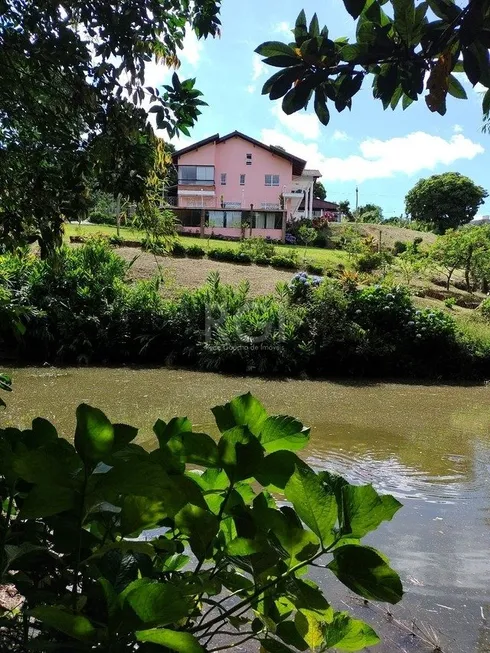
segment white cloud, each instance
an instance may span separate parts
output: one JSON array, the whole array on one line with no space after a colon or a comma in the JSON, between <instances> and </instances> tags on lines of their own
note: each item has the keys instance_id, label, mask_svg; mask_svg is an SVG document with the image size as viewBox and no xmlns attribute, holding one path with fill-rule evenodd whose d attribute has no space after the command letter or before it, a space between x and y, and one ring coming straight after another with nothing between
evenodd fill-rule
<instances>
[{"instance_id":1,"label":"white cloud","mask_svg":"<svg viewBox=\"0 0 490 653\"><path fill-rule=\"evenodd\" d=\"M290 115L285 114L279 102L272 107L272 114L278 119L281 124L285 126L288 131L301 135L305 140L317 140L320 136L320 124L315 114L300 111Z\"/></svg>"},{"instance_id":2,"label":"white cloud","mask_svg":"<svg viewBox=\"0 0 490 653\"><path fill-rule=\"evenodd\" d=\"M263 143L282 145L288 151L306 160L309 168L318 168L322 173L322 177L327 181L355 181L360 182L371 179L388 178L398 174L413 175L424 170L432 170L439 165L449 165L460 159L471 159L485 151L483 147L460 134L455 134L448 140L422 132L414 132L402 137L395 137L384 141L377 139L366 139L359 144L359 154L349 156L343 159L336 157L328 157L320 151L317 143L299 143L289 136L275 130L264 129L261 133Z\"/></svg>"},{"instance_id":3,"label":"white cloud","mask_svg":"<svg viewBox=\"0 0 490 653\"><path fill-rule=\"evenodd\" d=\"M251 94L255 93L256 90L256 86L253 84L251 84L247 86L247 92Z\"/></svg>"},{"instance_id":4,"label":"white cloud","mask_svg":"<svg viewBox=\"0 0 490 653\"><path fill-rule=\"evenodd\" d=\"M462 133L464 131L462 126L458 124L454 124L456 125L453 125L453 132L456 134Z\"/></svg>"},{"instance_id":5,"label":"white cloud","mask_svg":"<svg viewBox=\"0 0 490 653\"><path fill-rule=\"evenodd\" d=\"M284 21L282 21L273 26L273 30L275 33L279 33L283 35L288 37L291 41L292 39L292 29L288 22Z\"/></svg>"},{"instance_id":6,"label":"white cloud","mask_svg":"<svg viewBox=\"0 0 490 653\"><path fill-rule=\"evenodd\" d=\"M339 130L335 130L332 136L332 139L336 141L346 141L351 140L351 138L345 131Z\"/></svg>"},{"instance_id":7,"label":"white cloud","mask_svg":"<svg viewBox=\"0 0 490 653\"><path fill-rule=\"evenodd\" d=\"M183 47L179 55L182 60L196 68L200 60L203 47L203 42L199 40L193 31L187 30L183 42Z\"/></svg>"},{"instance_id":8,"label":"white cloud","mask_svg":"<svg viewBox=\"0 0 490 653\"><path fill-rule=\"evenodd\" d=\"M265 74L267 69L266 66L258 55L254 53L252 63L253 67L252 80L254 81L258 80L261 76Z\"/></svg>"}]
</instances>

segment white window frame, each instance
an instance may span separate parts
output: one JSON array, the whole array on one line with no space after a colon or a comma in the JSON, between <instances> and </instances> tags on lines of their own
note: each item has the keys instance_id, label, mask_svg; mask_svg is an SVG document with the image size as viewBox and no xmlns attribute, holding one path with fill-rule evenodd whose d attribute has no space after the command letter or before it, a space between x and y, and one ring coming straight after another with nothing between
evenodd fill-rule
<instances>
[{"instance_id":1,"label":"white window frame","mask_svg":"<svg viewBox=\"0 0 490 653\"><path fill-rule=\"evenodd\" d=\"M265 186L270 187L279 187L280 183L280 176L278 175L270 174L266 174L265 177Z\"/></svg>"},{"instance_id":2,"label":"white window frame","mask_svg":"<svg viewBox=\"0 0 490 653\"><path fill-rule=\"evenodd\" d=\"M246 175L244 174L240 174L240 186L245 186L246 179Z\"/></svg>"},{"instance_id":3,"label":"white window frame","mask_svg":"<svg viewBox=\"0 0 490 653\"><path fill-rule=\"evenodd\" d=\"M220 185L222 186L226 186L227 184L227 173L221 173L220 180Z\"/></svg>"},{"instance_id":4,"label":"white window frame","mask_svg":"<svg viewBox=\"0 0 490 653\"><path fill-rule=\"evenodd\" d=\"M246 156L246 165L252 165L252 153L247 153Z\"/></svg>"}]
</instances>

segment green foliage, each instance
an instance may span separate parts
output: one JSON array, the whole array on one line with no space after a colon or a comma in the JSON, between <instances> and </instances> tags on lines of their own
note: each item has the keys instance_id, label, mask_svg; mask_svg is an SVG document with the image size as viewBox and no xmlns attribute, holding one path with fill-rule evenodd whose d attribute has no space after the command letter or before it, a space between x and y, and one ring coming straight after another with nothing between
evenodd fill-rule
<instances>
[{"instance_id":1,"label":"green foliage","mask_svg":"<svg viewBox=\"0 0 490 653\"><path fill-rule=\"evenodd\" d=\"M0 390L6 392L11 392L12 390L12 383L11 379L8 375L1 373L0 374ZM5 407L6 405L4 400L0 397L0 409Z\"/></svg>"},{"instance_id":2,"label":"green foliage","mask_svg":"<svg viewBox=\"0 0 490 653\"><path fill-rule=\"evenodd\" d=\"M299 265L297 257L292 255L297 253L293 251L289 256L281 255L276 255L271 258L271 265L278 268L283 269L293 270L298 269Z\"/></svg>"},{"instance_id":3,"label":"green foliage","mask_svg":"<svg viewBox=\"0 0 490 653\"><path fill-rule=\"evenodd\" d=\"M360 254L355 263L355 269L361 272L369 273L381 267L385 261L385 257L383 253L377 252L367 252L369 253Z\"/></svg>"},{"instance_id":4,"label":"green foliage","mask_svg":"<svg viewBox=\"0 0 490 653\"><path fill-rule=\"evenodd\" d=\"M116 226L116 216L110 213L107 213L99 210L95 210L90 212L88 217L91 224L104 225L109 225Z\"/></svg>"},{"instance_id":5,"label":"green foliage","mask_svg":"<svg viewBox=\"0 0 490 653\"><path fill-rule=\"evenodd\" d=\"M481 315L486 319L484 320L490 321L490 298L487 298L481 302L479 309L480 309Z\"/></svg>"},{"instance_id":6,"label":"green foliage","mask_svg":"<svg viewBox=\"0 0 490 653\"><path fill-rule=\"evenodd\" d=\"M459 99L466 99L466 91L453 73L464 73L471 84L481 83L486 89L490 89L490 63L488 57L488 43L487 25L490 15L490 1L472 0L462 8L452 1L432 0L428 3L417 3L413 0L392 0L388 3L382 0L344 0L345 7L356 23L354 39L331 37L327 26L320 29L316 13L308 23L304 9L298 15L290 44L269 41L261 44L255 51L264 58L264 63L279 69L264 85L262 92L273 100L282 99L283 112L290 114L307 107L312 100L317 117L323 125L328 125L332 105L339 112L351 107L354 96L361 90L367 77L372 79L373 96L382 102L384 109L390 107L394 110L399 104L405 109L427 92L425 100L430 111L445 115L447 94ZM488 115L490 108L490 92L486 91L483 100L483 114Z\"/></svg>"},{"instance_id":7,"label":"green foliage","mask_svg":"<svg viewBox=\"0 0 490 653\"><path fill-rule=\"evenodd\" d=\"M356 222L367 223L381 223L383 220L383 212L381 207L377 205L373 204L365 204L367 205L360 206L357 211L355 217Z\"/></svg>"},{"instance_id":8,"label":"green foliage","mask_svg":"<svg viewBox=\"0 0 490 653\"><path fill-rule=\"evenodd\" d=\"M0 295L7 289L16 299L18 308L26 312L23 335L14 334L19 314L4 313L1 324L2 350L11 351L16 348L19 358L27 362L86 363L114 364L141 363L184 365L207 370L263 374L327 376L359 376L488 378L489 359L484 350L459 337L450 315L441 322L437 311L417 313L407 291L387 285L359 288L359 275L345 273L338 281L324 279L304 272L296 274L289 284L280 285L275 294L263 297L250 297L247 282L234 287L223 284L217 274L212 274L201 288L184 291L174 298L163 298L160 278L144 282L130 282L126 277L129 267L104 240L99 237L77 248L60 250L56 258L44 261L25 255L0 256ZM287 265L297 266L297 262L287 258ZM408 251L395 259L403 260Z\"/></svg>"},{"instance_id":9,"label":"green foliage","mask_svg":"<svg viewBox=\"0 0 490 653\"><path fill-rule=\"evenodd\" d=\"M191 245L187 247L186 248L186 255L191 258L203 258L206 254L205 250L201 247L197 245Z\"/></svg>"},{"instance_id":10,"label":"green foliage","mask_svg":"<svg viewBox=\"0 0 490 653\"><path fill-rule=\"evenodd\" d=\"M453 309L456 304L456 298L454 297L448 297L444 300L444 304L447 308L452 309Z\"/></svg>"},{"instance_id":11,"label":"green foliage","mask_svg":"<svg viewBox=\"0 0 490 653\"><path fill-rule=\"evenodd\" d=\"M210 249L207 253L208 257L213 260L230 262L239 263L251 263L252 259L249 254L241 250L237 251L230 249L219 248Z\"/></svg>"},{"instance_id":12,"label":"green foliage","mask_svg":"<svg viewBox=\"0 0 490 653\"><path fill-rule=\"evenodd\" d=\"M449 229L468 223L476 214L479 208L488 194L486 190L480 186L476 185L473 181L459 173L448 172L440 175L434 175L426 179L420 179L405 197L406 211L415 221L428 223L436 233L443 234Z\"/></svg>"},{"instance_id":13,"label":"green foliage","mask_svg":"<svg viewBox=\"0 0 490 653\"><path fill-rule=\"evenodd\" d=\"M394 242L393 251L396 257L396 255L401 254L406 251L407 247L407 243L406 242L398 241L398 240Z\"/></svg>"},{"instance_id":14,"label":"green foliage","mask_svg":"<svg viewBox=\"0 0 490 653\"><path fill-rule=\"evenodd\" d=\"M259 237L255 238L248 238L241 241L240 244L239 251L248 255L254 263L258 259L262 261L267 258L270 261L272 257L276 255L276 250L273 244L262 238Z\"/></svg>"},{"instance_id":15,"label":"green foliage","mask_svg":"<svg viewBox=\"0 0 490 653\"><path fill-rule=\"evenodd\" d=\"M7 646L21 640L24 647L85 651L149 651L152 645L183 653L197 653L214 649L218 636L230 646L250 640L266 651L299 651L314 648L356 651L380 641L370 626L334 609L307 575L310 564L321 562L350 589L366 599L398 603L404 594L399 577L380 553L362 544L361 538L394 515L402 505L392 497L379 495L371 486L353 486L340 477L315 472L295 454L309 442L309 430L291 416L269 416L258 400L248 393L212 410L221 435L217 443L207 434L195 433L186 417L156 422L151 453L134 443L139 430L128 425L114 424L99 410L83 404L78 408L74 446L62 438L48 421L34 420L32 430L0 429L0 490L4 499L0 529L0 582L13 584L26 601L2 622L2 637Z\"/></svg>"},{"instance_id":16,"label":"green foliage","mask_svg":"<svg viewBox=\"0 0 490 653\"><path fill-rule=\"evenodd\" d=\"M315 275L322 276L324 272L324 268L320 265L312 262L309 262L306 267L307 272L310 274Z\"/></svg>"},{"instance_id":17,"label":"green foliage","mask_svg":"<svg viewBox=\"0 0 490 653\"><path fill-rule=\"evenodd\" d=\"M169 135L187 134L199 115L202 101L194 79L180 80L175 72L170 83L161 89L145 86L145 66L154 58L176 68L179 63L177 55L187 30L192 30L199 38L218 34L220 0L206 0L196 3L139 3L137 7L131 0L123 0L122 4L106 3L64 7L42 3L8 3L3 7L0 28L2 47L0 58L0 88L2 147L0 159L1 219L1 244L11 250L18 244L39 240L42 256L46 257L61 245L64 219L85 219L91 203L90 192L94 185L117 196L121 194L135 200L141 199L148 173L154 158L154 136L144 104L155 114L157 128L166 130Z\"/></svg>"},{"instance_id":18,"label":"green foliage","mask_svg":"<svg viewBox=\"0 0 490 653\"><path fill-rule=\"evenodd\" d=\"M325 201L327 196L327 193L324 184L318 181L315 181L314 186L313 193L315 198Z\"/></svg>"},{"instance_id":19,"label":"green foliage","mask_svg":"<svg viewBox=\"0 0 490 653\"><path fill-rule=\"evenodd\" d=\"M179 257L185 257L185 256L187 252L187 248L179 242L178 241L174 243L173 243L171 252L172 256Z\"/></svg>"}]
</instances>

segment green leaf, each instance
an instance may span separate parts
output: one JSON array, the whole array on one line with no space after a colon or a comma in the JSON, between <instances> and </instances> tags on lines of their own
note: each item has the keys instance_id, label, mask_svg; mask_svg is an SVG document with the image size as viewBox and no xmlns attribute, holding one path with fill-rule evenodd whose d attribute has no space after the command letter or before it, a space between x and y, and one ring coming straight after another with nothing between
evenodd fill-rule
<instances>
[{"instance_id":1,"label":"green leaf","mask_svg":"<svg viewBox=\"0 0 490 653\"><path fill-rule=\"evenodd\" d=\"M258 469L255 476L260 483L265 487L272 486L280 490L284 490L289 480L297 467L309 470L309 466L300 459L295 453L288 451L277 451L265 457Z\"/></svg>"},{"instance_id":2,"label":"green leaf","mask_svg":"<svg viewBox=\"0 0 490 653\"><path fill-rule=\"evenodd\" d=\"M141 642L151 643L162 646L179 653L205 653L203 649L196 638L192 634L180 631L175 631L163 628L140 631L135 631L136 639Z\"/></svg>"},{"instance_id":3,"label":"green leaf","mask_svg":"<svg viewBox=\"0 0 490 653\"><path fill-rule=\"evenodd\" d=\"M474 86L480 81L481 73L480 65L477 57L475 53L470 49L464 49L463 52L463 64L464 70L470 82Z\"/></svg>"},{"instance_id":4,"label":"green leaf","mask_svg":"<svg viewBox=\"0 0 490 653\"><path fill-rule=\"evenodd\" d=\"M58 438L58 434L56 429L48 420L38 417L33 420L32 425L32 432L37 446L41 446L57 440Z\"/></svg>"},{"instance_id":5,"label":"green leaf","mask_svg":"<svg viewBox=\"0 0 490 653\"><path fill-rule=\"evenodd\" d=\"M414 0L393 0L392 2L394 9L394 27L399 36L405 44L409 46L413 44L416 21L415 5Z\"/></svg>"},{"instance_id":6,"label":"green leaf","mask_svg":"<svg viewBox=\"0 0 490 653\"><path fill-rule=\"evenodd\" d=\"M163 502L152 498L133 495L128 495L124 499L120 515L121 525L121 533L126 536L133 535L139 535L141 531L155 526L167 516L167 511Z\"/></svg>"},{"instance_id":7,"label":"green leaf","mask_svg":"<svg viewBox=\"0 0 490 653\"><path fill-rule=\"evenodd\" d=\"M319 537L323 547L328 547L334 540L333 529L337 521L337 503L334 495L327 491L314 471L296 467L295 471L289 480L285 488L285 497L293 504L294 508L303 522Z\"/></svg>"},{"instance_id":8,"label":"green leaf","mask_svg":"<svg viewBox=\"0 0 490 653\"><path fill-rule=\"evenodd\" d=\"M294 622L290 621L283 621L277 625L276 633L284 643L292 646L301 651L305 651L309 650L309 646L300 635Z\"/></svg>"},{"instance_id":9,"label":"green leaf","mask_svg":"<svg viewBox=\"0 0 490 653\"><path fill-rule=\"evenodd\" d=\"M249 556L269 550L270 548L265 538L258 537L254 539L249 539L242 537L237 537L228 543L226 550L226 555L231 556Z\"/></svg>"},{"instance_id":10,"label":"green leaf","mask_svg":"<svg viewBox=\"0 0 490 653\"><path fill-rule=\"evenodd\" d=\"M175 517L175 524L182 532L189 537L189 543L193 552L199 560L207 559L212 553L212 543L219 530L219 520L213 513L198 506L188 504L177 513Z\"/></svg>"},{"instance_id":11,"label":"green leaf","mask_svg":"<svg viewBox=\"0 0 490 653\"><path fill-rule=\"evenodd\" d=\"M221 464L231 481L235 482L252 477L258 469L264 457L264 451L258 439L245 427L238 426L224 433L218 444L218 449L220 456Z\"/></svg>"},{"instance_id":12,"label":"green leaf","mask_svg":"<svg viewBox=\"0 0 490 653\"><path fill-rule=\"evenodd\" d=\"M316 13L315 12L310 23L309 30L309 35L314 38L319 36L320 35L320 31L318 18Z\"/></svg>"},{"instance_id":13,"label":"green leaf","mask_svg":"<svg viewBox=\"0 0 490 653\"><path fill-rule=\"evenodd\" d=\"M341 491L342 500L341 509L341 533L359 539L375 529L384 521L389 521L403 505L391 495L379 495L371 485L360 486L344 485Z\"/></svg>"},{"instance_id":14,"label":"green leaf","mask_svg":"<svg viewBox=\"0 0 490 653\"><path fill-rule=\"evenodd\" d=\"M62 608L51 606L40 606L30 611L30 615L44 624L69 636L80 641L93 641L96 636L96 630L89 620L85 617L69 613Z\"/></svg>"},{"instance_id":15,"label":"green leaf","mask_svg":"<svg viewBox=\"0 0 490 653\"><path fill-rule=\"evenodd\" d=\"M170 450L180 462L213 467L218 466L219 460L218 448L216 443L209 435L202 433L181 433L174 436L168 440L167 445Z\"/></svg>"},{"instance_id":16,"label":"green leaf","mask_svg":"<svg viewBox=\"0 0 490 653\"><path fill-rule=\"evenodd\" d=\"M366 4L366 0L343 0L346 8L349 14L355 19L357 19L363 11Z\"/></svg>"},{"instance_id":17,"label":"green leaf","mask_svg":"<svg viewBox=\"0 0 490 653\"><path fill-rule=\"evenodd\" d=\"M166 444L170 438L180 435L182 433L192 432L192 425L187 417L175 417L170 420L168 424L159 419L155 424L153 428L155 434L160 444L161 445Z\"/></svg>"},{"instance_id":18,"label":"green leaf","mask_svg":"<svg viewBox=\"0 0 490 653\"><path fill-rule=\"evenodd\" d=\"M261 428L259 439L266 453L272 453L279 450L283 450L296 451L302 449L308 443L310 434L310 429L304 427L302 423L292 417L284 416L274 416L266 419Z\"/></svg>"},{"instance_id":19,"label":"green leaf","mask_svg":"<svg viewBox=\"0 0 490 653\"><path fill-rule=\"evenodd\" d=\"M266 410L263 406L250 392L241 396L236 397L230 402L222 406L217 406L212 409L218 427L221 433L223 433L237 426L247 426L251 433L258 436L263 423L268 417Z\"/></svg>"},{"instance_id":20,"label":"green leaf","mask_svg":"<svg viewBox=\"0 0 490 653\"><path fill-rule=\"evenodd\" d=\"M292 47L283 43L275 41L269 41L261 44L255 50L256 53L264 57L272 57L284 55L297 58L296 54Z\"/></svg>"},{"instance_id":21,"label":"green leaf","mask_svg":"<svg viewBox=\"0 0 490 653\"><path fill-rule=\"evenodd\" d=\"M451 74L449 77L449 81L448 90L449 94L458 99L467 99L467 94L464 88L457 78Z\"/></svg>"},{"instance_id":22,"label":"green leaf","mask_svg":"<svg viewBox=\"0 0 490 653\"><path fill-rule=\"evenodd\" d=\"M490 90L487 90L484 96L482 103L482 109L484 114L487 115L490 111Z\"/></svg>"},{"instance_id":23,"label":"green leaf","mask_svg":"<svg viewBox=\"0 0 490 653\"><path fill-rule=\"evenodd\" d=\"M326 126L328 125L330 119L330 115L327 106L325 93L322 87L318 87L315 91L314 109L317 116L321 123Z\"/></svg>"},{"instance_id":24,"label":"green leaf","mask_svg":"<svg viewBox=\"0 0 490 653\"><path fill-rule=\"evenodd\" d=\"M261 645L261 650L265 651L268 653L294 653L293 649L290 648L281 642L275 639L268 638L264 640L259 640Z\"/></svg>"},{"instance_id":25,"label":"green leaf","mask_svg":"<svg viewBox=\"0 0 490 653\"><path fill-rule=\"evenodd\" d=\"M307 39L309 35L305 11L301 10L296 20L295 25L293 32L297 47L301 47L302 43Z\"/></svg>"},{"instance_id":26,"label":"green leaf","mask_svg":"<svg viewBox=\"0 0 490 653\"><path fill-rule=\"evenodd\" d=\"M23 519L35 519L50 516L74 509L76 505L76 495L73 489L51 484L37 485L30 491L24 502L20 511L20 517Z\"/></svg>"},{"instance_id":27,"label":"green leaf","mask_svg":"<svg viewBox=\"0 0 490 653\"><path fill-rule=\"evenodd\" d=\"M329 563L328 567L344 585L359 595L371 600L388 602L394 604L401 600L403 593L402 585L398 574L390 567L382 556L374 548L351 544L333 550L334 559Z\"/></svg>"},{"instance_id":28,"label":"green leaf","mask_svg":"<svg viewBox=\"0 0 490 653\"><path fill-rule=\"evenodd\" d=\"M146 583L128 591L125 597L126 602L142 622L151 626L162 626L177 622L187 616L190 608L189 601L185 600L174 586L169 583Z\"/></svg>"},{"instance_id":29,"label":"green leaf","mask_svg":"<svg viewBox=\"0 0 490 653\"><path fill-rule=\"evenodd\" d=\"M133 441L138 434L138 429L132 426L124 424L113 424L114 434L114 443L113 450L117 451L123 448Z\"/></svg>"},{"instance_id":30,"label":"green leaf","mask_svg":"<svg viewBox=\"0 0 490 653\"><path fill-rule=\"evenodd\" d=\"M328 648L335 648L340 650L349 652L363 650L369 646L373 646L379 643L380 639L372 628L367 624L359 620L354 619L346 612L335 612L333 621L327 624L324 632L325 638L325 642Z\"/></svg>"},{"instance_id":31,"label":"green leaf","mask_svg":"<svg viewBox=\"0 0 490 653\"><path fill-rule=\"evenodd\" d=\"M94 464L100 462L103 458L111 453L114 441L114 429L111 423L103 412L86 404L81 404L76 410L77 422L74 443L77 451L84 462Z\"/></svg>"},{"instance_id":32,"label":"green leaf","mask_svg":"<svg viewBox=\"0 0 490 653\"><path fill-rule=\"evenodd\" d=\"M303 81L289 91L285 96L282 103L282 109L288 116L303 108L306 108L312 91L311 86Z\"/></svg>"},{"instance_id":33,"label":"green leaf","mask_svg":"<svg viewBox=\"0 0 490 653\"><path fill-rule=\"evenodd\" d=\"M281 67L279 68L288 67L296 67L301 60L297 56L293 57L282 55L277 55L279 56L270 57L263 60L263 63L275 67Z\"/></svg>"}]
</instances>

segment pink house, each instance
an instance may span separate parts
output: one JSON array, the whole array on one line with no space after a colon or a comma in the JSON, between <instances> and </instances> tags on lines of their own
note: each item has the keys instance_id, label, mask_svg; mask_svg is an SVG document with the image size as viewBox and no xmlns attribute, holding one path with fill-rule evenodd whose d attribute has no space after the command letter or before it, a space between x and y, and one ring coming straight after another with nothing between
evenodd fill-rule
<instances>
[{"instance_id":1,"label":"pink house","mask_svg":"<svg viewBox=\"0 0 490 653\"><path fill-rule=\"evenodd\" d=\"M267 145L236 131L222 137L217 134L196 143L175 153L173 159L178 171L177 195L173 203L183 232L200 232L201 238L210 234L237 237L261 236L284 241L287 219L294 216L303 201L308 211L312 211L314 181L320 177L318 170L305 170L306 162L278 147Z\"/></svg>"}]
</instances>

